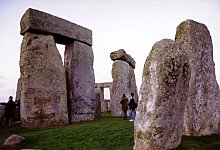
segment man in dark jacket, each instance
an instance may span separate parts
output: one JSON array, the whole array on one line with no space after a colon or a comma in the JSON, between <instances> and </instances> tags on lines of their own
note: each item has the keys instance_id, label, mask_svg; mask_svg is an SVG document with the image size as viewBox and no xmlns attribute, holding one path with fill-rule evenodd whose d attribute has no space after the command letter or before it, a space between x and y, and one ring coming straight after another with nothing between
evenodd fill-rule
<instances>
[{"instance_id":1,"label":"man in dark jacket","mask_svg":"<svg viewBox=\"0 0 220 150\"><path fill-rule=\"evenodd\" d=\"M120 102L121 105L122 103L122 110L124 114L124 119L123 117L124 120L127 119L127 115L128 105L128 99L125 95L124 93Z\"/></svg>"},{"instance_id":2,"label":"man in dark jacket","mask_svg":"<svg viewBox=\"0 0 220 150\"><path fill-rule=\"evenodd\" d=\"M137 106L137 102L136 104L134 100L134 95L135 94L131 93L131 98L128 105L129 105L130 113L129 111L130 119L129 121L134 121L135 119L135 110Z\"/></svg>"},{"instance_id":3,"label":"man in dark jacket","mask_svg":"<svg viewBox=\"0 0 220 150\"><path fill-rule=\"evenodd\" d=\"M4 126L7 122L8 124L9 127L12 123L13 119L13 114L15 107L15 102L13 101L13 97L11 96L9 96L9 99L7 103L5 109L5 111L3 123Z\"/></svg>"}]
</instances>

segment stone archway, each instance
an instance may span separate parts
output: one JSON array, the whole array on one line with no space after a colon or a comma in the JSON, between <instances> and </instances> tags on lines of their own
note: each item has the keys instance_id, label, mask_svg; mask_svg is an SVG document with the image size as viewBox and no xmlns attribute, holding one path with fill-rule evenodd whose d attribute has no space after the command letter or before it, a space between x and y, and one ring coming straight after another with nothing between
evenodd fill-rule
<instances>
[{"instance_id":1,"label":"stone archway","mask_svg":"<svg viewBox=\"0 0 220 150\"><path fill-rule=\"evenodd\" d=\"M21 81L20 88L21 110L21 125L24 127L43 127L67 124L70 122L75 122L93 120L95 117L94 107L95 109L95 82L93 66L93 61L94 59L92 47L92 31L88 29L78 25L44 12L33 9L28 9L24 14L21 20L21 35L24 35L21 48L20 65ZM61 57L56 47L56 43L66 45L65 50L65 55L64 66L63 66Z\"/></svg>"}]
</instances>

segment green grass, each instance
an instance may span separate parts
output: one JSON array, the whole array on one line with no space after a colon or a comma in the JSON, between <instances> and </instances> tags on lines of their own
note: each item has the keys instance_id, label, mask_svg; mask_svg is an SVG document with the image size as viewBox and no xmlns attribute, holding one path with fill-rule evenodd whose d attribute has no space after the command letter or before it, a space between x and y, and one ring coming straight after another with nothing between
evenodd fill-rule
<instances>
[{"instance_id":1,"label":"green grass","mask_svg":"<svg viewBox=\"0 0 220 150\"><path fill-rule=\"evenodd\" d=\"M8 128L6 129L0 128L0 149L2 149L2 146L5 139L12 134L17 134L22 136L26 138L26 139L22 144L17 147L17 149L26 148L32 149L53 150L59 149L60 150L115 150L132 150L134 145L133 134L133 123L122 119L123 118L112 118L109 113L103 113L102 118L92 122L73 124L62 127L51 128L43 129L33 129L35 130L25 129L17 126L17 127ZM196 137L190 137L184 136L181 144L178 150L213 150L220 149L220 135L210 135L212 136Z\"/></svg>"}]
</instances>

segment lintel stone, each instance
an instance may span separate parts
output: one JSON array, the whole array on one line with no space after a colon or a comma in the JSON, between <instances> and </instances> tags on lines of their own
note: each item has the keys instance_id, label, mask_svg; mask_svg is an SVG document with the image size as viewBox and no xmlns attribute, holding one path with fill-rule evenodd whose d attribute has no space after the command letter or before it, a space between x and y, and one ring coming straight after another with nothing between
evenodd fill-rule
<instances>
[{"instance_id":1,"label":"lintel stone","mask_svg":"<svg viewBox=\"0 0 220 150\"><path fill-rule=\"evenodd\" d=\"M118 51L114 51L110 53L110 56L111 60L115 61L116 60L122 60L128 63L131 67L135 69L135 65L136 63L134 59L128 54L126 52L124 49L119 49Z\"/></svg>"},{"instance_id":2,"label":"lintel stone","mask_svg":"<svg viewBox=\"0 0 220 150\"><path fill-rule=\"evenodd\" d=\"M103 83L95 83L95 87L98 88L108 88L112 86L112 82L105 82Z\"/></svg>"},{"instance_id":3,"label":"lintel stone","mask_svg":"<svg viewBox=\"0 0 220 150\"><path fill-rule=\"evenodd\" d=\"M29 8L29 10L28 8L22 17L22 18L20 22L20 28L21 26L20 34L23 35L27 32L38 33L49 34L53 36L55 40L56 43L63 44L68 44L75 40L86 44L92 46L92 31L88 29L66 20L52 15L35 9Z\"/></svg>"}]
</instances>

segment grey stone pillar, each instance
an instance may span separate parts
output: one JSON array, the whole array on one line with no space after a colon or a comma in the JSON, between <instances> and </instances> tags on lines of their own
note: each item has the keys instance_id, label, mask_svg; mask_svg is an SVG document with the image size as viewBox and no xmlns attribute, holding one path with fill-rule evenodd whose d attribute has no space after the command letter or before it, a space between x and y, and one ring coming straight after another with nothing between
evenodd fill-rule
<instances>
[{"instance_id":1,"label":"grey stone pillar","mask_svg":"<svg viewBox=\"0 0 220 150\"><path fill-rule=\"evenodd\" d=\"M180 145L181 141L183 124L184 116L184 110L188 94L188 89L190 74L188 58L186 53L181 49L180 45L176 44L173 40L164 39L154 44L154 45L145 63L143 72L142 83L140 90L140 95L138 103L138 107L136 113L134 137L135 142L134 149L139 150L145 149L146 150L163 150L174 149Z\"/></svg>"},{"instance_id":2,"label":"grey stone pillar","mask_svg":"<svg viewBox=\"0 0 220 150\"><path fill-rule=\"evenodd\" d=\"M76 122L94 120L95 116L95 80L93 66L93 61L94 59L92 47L86 44L76 41L71 44L66 45L65 54L65 62L66 73L67 83L68 99L68 103L69 117L71 122Z\"/></svg>"},{"instance_id":3,"label":"grey stone pillar","mask_svg":"<svg viewBox=\"0 0 220 150\"><path fill-rule=\"evenodd\" d=\"M220 93L219 86L216 80L215 69L215 65L213 59L213 48L212 41L210 33L208 29L205 25L192 20L186 20L180 24L177 28L176 35L176 42L181 45L188 55L191 68L191 76L189 86L189 95L185 111L184 127L183 134L191 136L197 136L215 134L220 134Z\"/></svg>"},{"instance_id":4,"label":"grey stone pillar","mask_svg":"<svg viewBox=\"0 0 220 150\"><path fill-rule=\"evenodd\" d=\"M45 127L57 125L61 125L68 124L67 98L65 71L64 65L63 67L61 56L58 51L53 37L49 35L44 35L31 33L27 32L24 36L21 47L20 65L21 95L20 97L21 101L21 107L20 111L21 115L21 123L22 127L32 128L39 127Z\"/></svg>"}]
</instances>

